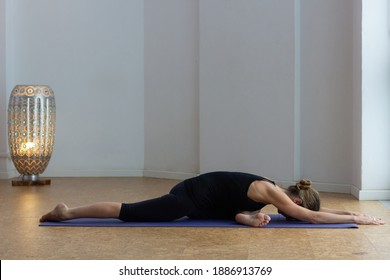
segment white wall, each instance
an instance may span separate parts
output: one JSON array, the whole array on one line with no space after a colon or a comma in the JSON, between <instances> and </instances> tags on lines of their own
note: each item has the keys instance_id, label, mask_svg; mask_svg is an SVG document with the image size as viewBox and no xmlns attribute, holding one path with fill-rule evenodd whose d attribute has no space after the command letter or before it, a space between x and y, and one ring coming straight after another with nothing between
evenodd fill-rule
<instances>
[{"instance_id":1,"label":"white wall","mask_svg":"<svg viewBox=\"0 0 390 280\"><path fill-rule=\"evenodd\" d=\"M301 23L301 171L302 177L308 177L317 182L322 182L349 186L352 181L353 149L353 92L353 4L354 0L334 0L330 1L314 0L301 0Z\"/></svg>"},{"instance_id":2,"label":"white wall","mask_svg":"<svg viewBox=\"0 0 390 280\"><path fill-rule=\"evenodd\" d=\"M362 144L362 188L361 197L366 198L376 197L379 193L384 198L390 199L390 92L390 29L388 23L388 5L390 5L389 0L377 0L373 1L363 0L362 57L362 129L363 133Z\"/></svg>"},{"instance_id":3,"label":"white wall","mask_svg":"<svg viewBox=\"0 0 390 280\"><path fill-rule=\"evenodd\" d=\"M6 79L6 95L0 92L0 98L6 99L13 86L19 83L46 83L51 85L56 93L58 112L56 147L46 174L50 176L124 176L139 175L184 178L200 172L222 169L255 172L286 183L302 177L310 177L321 190L348 192L354 189L356 197L367 191L388 190L388 148L388 134L381 140L365 136L370 132L384 131L389 119L389 108L382 104L371 103L380 98L388 99L389 80L382 80L375 90L367 85L377 85L373 71L362 70L361 2L352 0L238 1L214 0L123 1L90 0L54 1L0 0L2 8L6 2L6 36L0 29L0 60L6 58L6 68L0 68L0 79ZM376 64L376 51L367 54L370 32L363 28L363 66ZM368 158L379 144L383 145L378 157L383 163L383 172L378 176L378 161L372 163ZM388 65L378 74L388 77ZM368 117L376 113L374 127ZM5 106L1 102L0 113L5 116ZM381 181L368 181L375 174ZM0 154L7 152L1 141ZM4 119L0 124L4 140ZM6 55L2 49L5 41L7 49ZM381 3L385 0L363 2Z\"/></svg>"},{"instance_id":4,"label":"white wall","mask_svg":"<svg viewBox=\"0 0 390 280\"><path fill-rule=\"evenodd\" d=\"M342 192L350 192L353 179L353 112L353 69L354 65L353 48L353 0L337 1L252 1L240 2L222 1L200 1L200 171L204 172L217 169L242 170L259 173L283 181L290 182L301 177L311 178L320 189Z\"/></svg>"},{"instance_id":5,"label":"white wall","mask_svg":"<svg viewBox=\"0 0 390 280\"><path fill-rule=\"evenodd\" d=\"M7 169L7 149L6 116L7 112L6 91L6 47L6 31L5 27L6 19L6 11L5 0L0 0L0 178L8 178Z\"/></svg>"},{"instance_id":6,"label":"white wall","mask_svg":"<svg viewBox=\"0 0 390 280\"><path fill-rule=\"evenodd\" d=\"M292 180L294 175L294 29L294 1L244 1L220 1L200 1L200 171L204 172L218 169L247 171L282 180Z\"/></svg>"},{"instance_id":7,"label":"white wall","mask_svg":"<svg viewBox=\"0 0 390 280\"><path fill-rule=\"evenodd\" d=\"M198 142L199 137L198 75L198 1L169 0L165 1L155 0L146 0L145 5L145 149L145 176L184 178L191 176L199 172L199 153Z\"/></svg>"},{"instance_id":8,"label":"white wall","mask_svg":"<svg viewBox=\"0 0 390 280\"><path fill-rule=\"evenodd\" d=\"M57 107L57 126L54 153L48 168L44 175L55 176L89 176L142 175L144 143L144 79L143 58L144 54L143 21L143 1L127 1L123 0L111 1L78 0L62 1L40 0L36 1L22 0L7 1L8 8L7 35L7 93L17 84L41 83L50 85L55 92Z\"/></svg>"}]
</instances>

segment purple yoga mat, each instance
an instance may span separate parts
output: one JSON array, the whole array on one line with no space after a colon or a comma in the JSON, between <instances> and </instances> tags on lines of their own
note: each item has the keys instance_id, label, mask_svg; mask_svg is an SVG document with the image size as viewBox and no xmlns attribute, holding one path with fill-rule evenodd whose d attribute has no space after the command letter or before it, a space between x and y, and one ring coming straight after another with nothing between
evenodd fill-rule
<instances>
[{"instance_id":1,"label":"purple yoga mat","mask_svg":"<svg viewBox=\"0 0 390 280\"><path fill-rule=\"evenodd\" d=\"M59 222L43 222L38 226L50 226L73 227L217 227L240 228L252 228L247 226L239 224L232 220L208 220L182 219L170 222L124 222L118 219L110 219L88 218L82 218ZM281 214L270 214L271 220L269 224L265 228L359 228L356 224L351 223L345 224L313 224L301 221L287 221Z\"/></svg>"}]
</instances>

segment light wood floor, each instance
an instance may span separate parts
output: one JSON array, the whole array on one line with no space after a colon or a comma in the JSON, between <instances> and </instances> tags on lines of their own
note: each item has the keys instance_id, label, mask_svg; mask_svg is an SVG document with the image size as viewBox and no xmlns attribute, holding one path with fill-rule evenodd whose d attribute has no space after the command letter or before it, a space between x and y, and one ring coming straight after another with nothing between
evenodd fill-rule
<instances>
[{"instance_id":1,"label":"light wood floor","mask_svg":"<svg viewBox=\"0 0 390 280\"><path fill-rule=\"evenodd\" d=\"M16 260L25 259L91 259L118 260L191 259L210 260L223 259L274 259L278 260L295 259L324 259L328 260L343 259L386 259L390 259L390 212L382 203L375 201L358 201L350 195L322 193L323 206L359 211L382 217L389 223L383 226L361 226L357 229L290 229L218 228L112 228L38 227L39 216L52 209L59 202L64 202L71 206L102 201L135 201L155 197L166 193L177 181L171 180L144 178L52 178L52 186L40 187L11 187L11 180L0 180L0 259ZM275 208L267 206L266 212L275 213Z\"/></svg>"}]
</instances>

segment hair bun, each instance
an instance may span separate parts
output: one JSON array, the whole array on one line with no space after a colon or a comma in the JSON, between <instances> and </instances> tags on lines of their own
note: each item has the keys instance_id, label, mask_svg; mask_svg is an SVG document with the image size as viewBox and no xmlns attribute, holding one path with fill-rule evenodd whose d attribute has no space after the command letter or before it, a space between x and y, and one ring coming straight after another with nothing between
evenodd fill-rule
<instances>
[{"instance_id":1,"label":"hair bun","mask_svg":"<svg viewBox=\"0 0 390 280\"><path fill-rule=\"evenodd\" d=\"M311 180L307 179L301 179L300 181L296 183L296 188L299 190L305 190L310 189L312 184Z\"/></svg>"}]
</instances>

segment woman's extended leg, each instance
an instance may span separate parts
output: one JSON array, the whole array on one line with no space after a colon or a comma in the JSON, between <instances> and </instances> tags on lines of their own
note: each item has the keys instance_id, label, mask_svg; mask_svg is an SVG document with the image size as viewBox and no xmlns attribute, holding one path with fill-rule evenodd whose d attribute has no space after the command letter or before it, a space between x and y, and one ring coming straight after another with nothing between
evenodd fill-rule
<instances>
[{"instance_id":1,"label":"woman's extended leg","mask_svg":"<svg viewBox=\"0 0 390 280\"><path fill-rule=\"evenodd\" d=\"M57 205L52 211L41 217L40 221L61 221L78 218L118 218L124 221L141 221L145 222L154 221L171 221L188 215L194 212L194 206L192 202L188 197L183 183L180 183L172 189L170 193L160 197L138 202L132 203L102 202L75 208L69 208L63 203Z\"/></svg>"},{"instance_id":2,"label":"woman's extended leg","mask_svg":"<svg viewBox=\"0 0 390 280\"><path fill-rule=\"evenodd\" d=\"M113 202L100 202L89 205L74 208L70 208L63 203L58 204L53 210L46 214L41 217L40 222L49 221L61 221L78 218L118 218L120 211L121 207L121 203Z\"/></svg>"}]
</instances>

